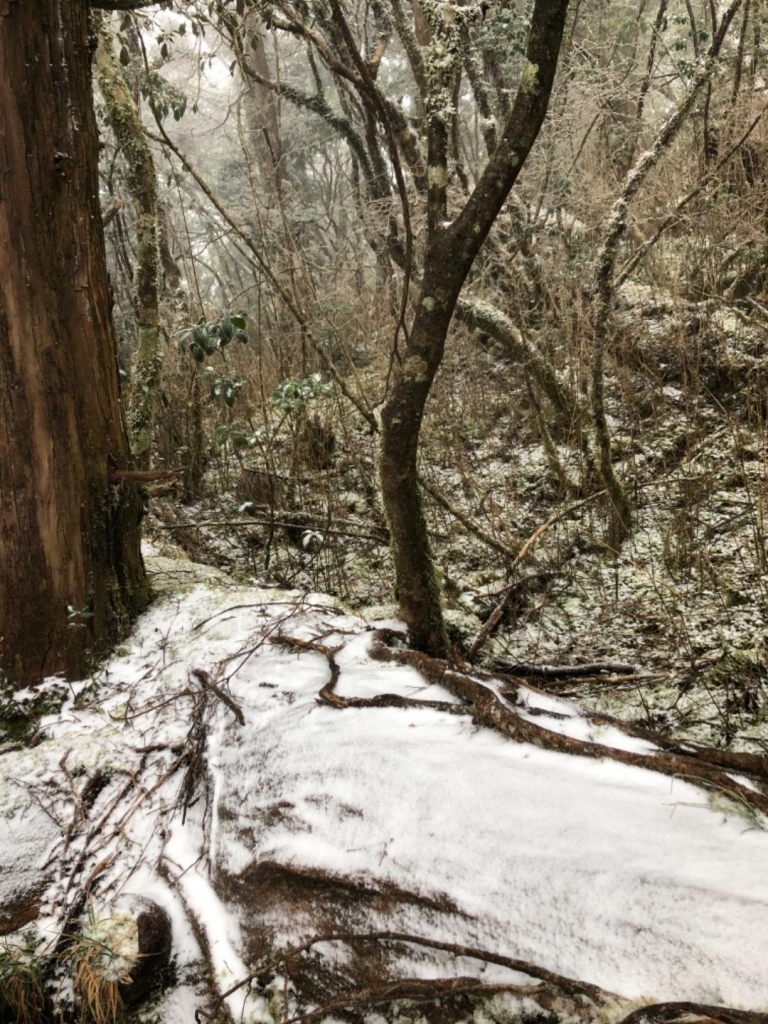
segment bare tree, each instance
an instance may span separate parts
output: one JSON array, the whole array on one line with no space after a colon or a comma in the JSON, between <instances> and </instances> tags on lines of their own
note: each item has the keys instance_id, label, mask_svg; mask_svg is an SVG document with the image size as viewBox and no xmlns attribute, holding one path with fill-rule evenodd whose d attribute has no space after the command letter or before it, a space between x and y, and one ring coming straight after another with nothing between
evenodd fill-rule
<instances>
[{"instance_id":1,"label":"bare tree","mask_svg":"<svg viewBox=\"0 0 768 1024\"><path fill-rule=\"evenodd\" d=\"M447 201L449 137L450 126L445 104L459 66L461 51L461 24L448 18L439 3L422 4L430 24L434 54L428 54L427 99L426 107L428 142L427 240L423 263L423 275L415 316L408 330L404 349L382 416L381 478L385 505L392 536L398 602L415 646L434 655L446 655L448 647L440 596L419 489L417 463L420 428L427 399L443 356L446 338L465 279L493 225L535 141L546 114L554 80L568 6L567 0L537 1L533 11L525 61L515 99L497 143L476 186L460 213L449 222ZM344 19L337 0L332 0L336 19ZM452 60L437 61L439 52L453 54Z\"/></svg>"}]
</instances>

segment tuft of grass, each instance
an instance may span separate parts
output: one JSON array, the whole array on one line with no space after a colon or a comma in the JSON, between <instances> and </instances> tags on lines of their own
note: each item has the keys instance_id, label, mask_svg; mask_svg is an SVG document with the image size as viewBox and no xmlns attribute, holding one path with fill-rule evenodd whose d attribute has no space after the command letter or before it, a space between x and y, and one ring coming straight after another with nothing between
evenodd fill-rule
<instances>
[{"instance_id":1,"label":"tuft of grass","mask_svg":"<svg viewBox=\"0 0 768 1024\"><path fill-rule=\"evenodd\" d=\"M34 943L29 942L19 945L12 944L3 939L0 943L0 1016L8 1015L10 1019L20 1024L37 1024L41 1021L45 1002L43 960L36 955Z\"/></svg>"},{"instance_id":2,"label":"tuft of grass","mask_svg":"<svg viewBox=\"0 0 768 1024\"><path fill-rule=\"evenodd\" d=\"M128 915L112 915L99 919L91 907L83 931L73 938L67 951L74 991L81 1005L83 1018L93 1024L115 1024L122 1014L124 1006L119 986L130 983L130 971L139 958L135 940L135 921Z\"/></svg>"}]
</instances>

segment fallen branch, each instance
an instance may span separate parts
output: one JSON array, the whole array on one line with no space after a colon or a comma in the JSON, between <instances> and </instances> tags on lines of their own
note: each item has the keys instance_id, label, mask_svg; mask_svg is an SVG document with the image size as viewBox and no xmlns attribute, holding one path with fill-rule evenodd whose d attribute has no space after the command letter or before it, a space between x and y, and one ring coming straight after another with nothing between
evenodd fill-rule
<instances>
[{"instance_id":1,"label":"fallen branch","mask_svg":"<svg viewBox=\"0 0 768 1024\"><path fill-rule=\"evenodd\" d=\"M323 534L343 536L363 540L370 540L383 545L389 542L383 531L380 535L334 528L321 525L303 527L295 522L277 520L269 517L257 517L249 514L248 520L216 520L197 523L160 524L157 528L167 530L200 529L206 527L232 527L251 528L255 525L266 525L280 528L309 530Z\"/></svg>"},{"instance_id":2,"label":"fallen branch","mask_svg":"<svg viewBox=\"0 0 768 1024\"><path fill-rule=\"evenodd\" d=\"M602 673L623 673L633 676L641 674L641 669L635 665L619 662L605 662L558 666L553 665L517 663L498 658L494 663L494 667L502 671L518 676L535 676L552 679L600 675Z\"/></svg>"},{"instance_id":3,"label":"fallen branch","mask_svg":"<svg viewBox=\"0 0 768 1024\"><path fill-rule=\"evenodd\" d=\"M477 521L462 510L420 474L419 479L420 486L433 500L447 511L471 533L481 541L507 558L514 560L517 554L515 550L486 531Z\"/></svg>"},{"instance_id":4,"label":"fallen branch","mask_svg":"<svg viewBox=\"0 0 768 1024\"><path fill-rule=\"evenodd\" d=\"M141 483L167 479L172 479L178 477L184 472L183 468L179 467L177 468L162 470L113 470L110 475L111 482L119 482L123 481Z\"/></svg>"},{"instance_id":5,"label":"fallen branch","mask_svg":"<svg viewBox=\"0 0 768 1024\"><path fill-rule=\"evenodd\" d=\"M209 673L201 669L191 669L191 675L200 682L204 690L210 691L232 711L239 725L244 727L245 719L241 707L213 681Z\"/></svg>"}]
</instances>

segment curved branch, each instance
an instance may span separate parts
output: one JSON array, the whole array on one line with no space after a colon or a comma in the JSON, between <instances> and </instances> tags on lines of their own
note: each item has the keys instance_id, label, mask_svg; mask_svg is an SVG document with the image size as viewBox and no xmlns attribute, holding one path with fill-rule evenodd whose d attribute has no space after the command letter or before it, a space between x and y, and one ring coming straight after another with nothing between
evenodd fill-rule
<instances>
[{"instance_id":1,"label":"curved branch","mask_svg":"<svg viewBox=\"0 0 768 1024\"><path fill-rule=\"evenodd\" d=\"M501 310L482 300L460 296L457 302L455 313L456 318L476 329L483 331L501 344L512 358L525 363L529 371L551 403L571 424L578 425L586 422L587 412L578 395L542 352Z\"/></svg>"},{"instance_id":2,"label":"curved branch","mask_svg":"<svg viewBox=\"0 0 768 1024\"><path fill-rule=\"evenodd\" d=\"M349 119L345 116L334 111L324 96L318 93L313 96L286 82L275 82L261 75L250 67L244 58L240 63L241 70L252 80L285 98L295 106L309 110L320 117L345 139L359 161L367 182L373 182L374 175L365 145Z\"/></svg>"}]
</instances>

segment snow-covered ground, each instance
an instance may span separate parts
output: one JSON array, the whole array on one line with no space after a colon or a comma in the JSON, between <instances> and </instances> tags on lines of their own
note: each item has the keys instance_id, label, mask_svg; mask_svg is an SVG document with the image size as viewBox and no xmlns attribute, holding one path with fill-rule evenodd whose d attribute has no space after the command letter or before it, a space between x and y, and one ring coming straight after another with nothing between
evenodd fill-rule
<instances>
[{"instance_id":1,"label":"snow-covered ground","mask_svg":"<svg viewBox=\"0 0 768 1024\"><path fill-rule=\"evenodd\" d=\"M308 907L290 916L285 899L244 899L264 865L296 877L329 879L366 894L395 893L386 905L363 900L352 921L357 932L382 928L480 948L520 959L633 999L695 1001L768 1011L768 837L758 816L741 817L697 787L637 767L541 750L474 726L467 715L422 707L333 708L316 699L330 672L323 654L273 642L280 635L337 648L338 694L349 697L391 693L452 703L455 699L410 669L370 658L371 624L338 611L328 597L207 584L159 600L140 620L133 635L93 681L75 685L61 713L43 719L45 738L36 747L0 753L0 906L46 876L40 930L51 939L86 881L96 909L121 892L151 897L169 909L181 984L163 1001L160 1020L182 1024L203 999L197 965L205 948L220 993L248 974L266 941L286 945L310 939L317 921ZM584 737L595 733L574 705L530 693L530 704L567 717L536 720ZM262 996L237 992L228 1004L236 1019L264 1019L270 1008ZM83 816L76 798L95 777L102 788ZM607 746L638 743L609 729L597 738ZM407 976L426 971L414 962Z\"/></svg>"}]
</instances>

